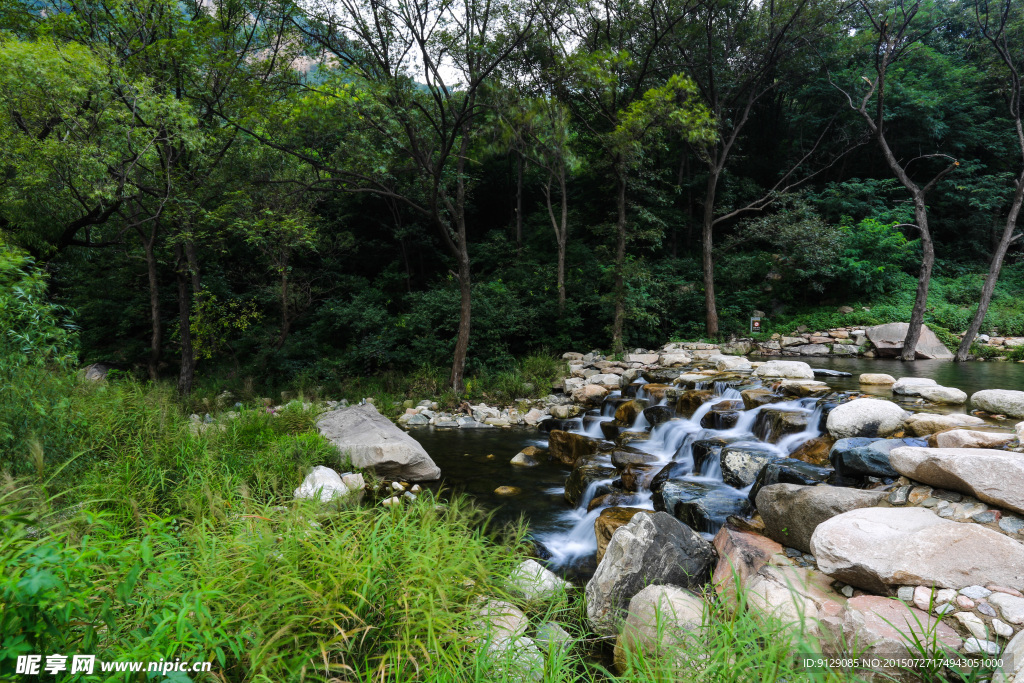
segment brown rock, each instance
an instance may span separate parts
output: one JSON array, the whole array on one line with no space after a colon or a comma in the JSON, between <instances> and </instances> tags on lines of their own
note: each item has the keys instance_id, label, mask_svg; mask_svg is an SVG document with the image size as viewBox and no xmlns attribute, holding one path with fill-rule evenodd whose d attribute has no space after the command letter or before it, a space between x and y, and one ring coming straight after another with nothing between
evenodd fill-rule
<instances>
[{"instance_id":1,"label":"brown rock","mask_svg":"<svg viewBox=\"0 0 1024 683\"><path fill-rule=\"evenodd\" d=\"M567 465L573 465L579 457L599 453L601 441L583 435L559 430L552 430L549 434L549 452L551 457Z\"/></svg>"},{"instance_id":2,"label":"brown rock","mask_svg":"<svg viewBox=\"0 0 1024 683\"><path fill-rule=\"evenodd\" d=\"M685 418L690 418L702 404L710 400L714 397L714 392L709 390L686 390L678 398L676 404L676 413Z\"/></svg>"},{"instance_id":3,"label":"brown rock","mask_svg":"<svg viewBox=\"0 0 1024 683\"><path fill-rule=\"evenodd\" d=\"M666 398L667 392L676 389L673 386L659 383L649 383L642 386L645 392L655 401L660 401Z\"/></svg>"},{"instance_id":4,"label":"brown rock","mask_svg":"<svg viewBox=\"0 0 1024 683\"><path fill-rule=\"evenodd\" d=\"M624 468L621 477L622 486L625 491L632 492L636 492L640 490L645 490L649 488L651 481L660 469L649 465L631 463Z\"/></svg>"},{"instance_id":5,"label":"brown rock","mask_svg":"<svg viewBox=\"0 0 1024 683\"><path fill-rule=\"evenodd\" d=\"M718 553L718 561L712 576L712 581L715 591L729 603L734 604L737 584L741 587L746 585L750 577L771 561L777 564L791 564L790 560L786 557L780 544L764 536L740 530L728 522L719 530L714 539L713 544Z\"/></svg>"},{"instance_id":6,"label":"brown rock","mask_svg":"<svg viewBox=\"0 0 1024 683\"><path fill-rule=\"evenodd\" d=\"M597 540L597 550L596 555L597 563L601 562L607 548L607 545L615 531L626 524L638 513L653 514L653 510L631 507L609 507L601 512L595 522L595 533Z\"/></svg>"},{"instance_id":7,"label":"brown rock","mask_svg":"<svg viewBox=\"0 0 1024 683\"><path fill-rule=\"evenodd\" d=\"M643 411L646 406L646 402L635 400L631 400L620 403L616 409L615 416L616 421L621 425L626 426L632 425L637 416Z\"/></svg>"},{"instance_id":8,"label":"brown rock","mask_svg":"<svg viewBox=\"0 0 1024 683\"><path fill-rule=\"evenodd\" d=\"M812 464L821 466L830 464L829 453L836 440L829 435L825 434L816 438L808 440L788 457L796 459Z\"/></svg>"},{"instance_id":9,"label":"brown rock","mask_svg":"<svg viewBox=\"0 0 1024 683\"><path fill-rule=\"evenodd\" d=\"M741 392L741 396L746 410L750 410L760 406L782 401L787 400L785 396L774 394L771 390L763 388L754 388L752 389L747 389Z\"/></svg>"}]
</instances>

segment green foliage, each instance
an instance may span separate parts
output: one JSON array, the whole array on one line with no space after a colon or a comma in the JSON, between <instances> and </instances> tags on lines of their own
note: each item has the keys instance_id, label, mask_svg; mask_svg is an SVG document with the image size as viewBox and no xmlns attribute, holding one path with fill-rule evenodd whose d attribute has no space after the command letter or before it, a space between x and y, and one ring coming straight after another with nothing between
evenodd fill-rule
<instances>
[{"instance_id":1,"label":"green foliage","mask_svg":"<svg viewBox=\"0 0 1024 683\"><path fill-rule=\"evenodd\" d=\"M848 294L855 296L873 296L892 291L898 280L899 272L913 263L916 249L920 244L916 241L908 241L901 231L895 227L895 223L887 225L870 218L861 221L855 226L843 226L843 249L839 263L839 271L848 288Z\"/></svg>"}]
</instances>

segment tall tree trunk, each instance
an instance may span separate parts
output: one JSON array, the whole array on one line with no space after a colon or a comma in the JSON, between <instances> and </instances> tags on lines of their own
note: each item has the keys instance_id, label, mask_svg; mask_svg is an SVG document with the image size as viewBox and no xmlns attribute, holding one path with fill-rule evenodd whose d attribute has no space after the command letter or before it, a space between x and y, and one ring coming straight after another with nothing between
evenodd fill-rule
<instances>
[{"instance_id":1,"label":"tall tree trunk","mask_svg":"<svg viewBox=\"0 0 1024 683\"><path fill-rule=\"evenodd\" d=\"M151 381L156 382L159 377L158 369L162 346L162 326L160 314L159 295L159 284L156 259L154 251L157 228L154 220L148 239L143 239L143 243L147 268L150 302L151 326L152 330L148 366L148 373Z\"/></svg>"},{"instance_id":2,"label":"tall tree trunk","mask_svg":"<svg viewBox=\"0 0 1024 683\"><path fill-rule=\"evenodd\" d=\"M617 219L616 223L617 233L617 244L615 261L614 306L614 313L612 343L613 353L621 353L624 347L623 342L623 330L625 311L625 285L624 278L626 235L626 183L625 170L621 165L617 165Z\"/></svg>"},{"instance_id":3,"label":"tall tree trunk","mask_svg":"<svg viewBox=\"0 0 1024 683\"><path fill-rule=\"evenodd\" d=\"M517 162L516 210L515 208L516 218L516 243L517 253L521 255L522 249L522 227L523 221L522 204L524 165L523 155L517 152L516 154Z\"/></svg>"},{"instance_id":4,"label":"tall tree trunk","mask_svg":"<svg viewBox=\"0 0 1024 683\"><path fill-rule=\"evenodd\" d=\"M470 337L471 319L472 315L470 261L467 246L464 238L465 232L463 228L459 248L460 252L459 257L460 313L458 330L450 378L450 384L455 392L463 392L465 367Z\"/></svg>"},{"instance_id":5,"label":"tall tree trunk","mask_svg":"<svg viewBox=\"0 0 1024 683\"><path fill-rule=\"evenodd\" d=\"M1024 200L1024 172L1017 181L1017 187L1001 238L996 248L991 261L989 270L984 283L979 303L968 329L961 342L954 357L955 362L966 362L972 343L980 331L998 280L1004 258L1012 241L1017 222Z\"/></svg>"},{"instance_id":6,"label":"tall tree trunk","mask_svg":"<svg viewBox=\"0 0 1024 683\"><path fill-rule=\"evenodd\" d=\"M276 345L277 350L282 348L290 330L289 289L288 271L290 256L290 249L286 246L282 248L280 264L281 304L281 319L279 335Z\"/></svg>"},{"instance_id":7,"label":"tall tree trunk","mask_svg":"<svg viewBox=\"0 0 1024 683\"><path fill-rule=\"evenodd\" d=\"M179 395L186 396L191 392L195 371L195 356L192 342L190 320L192 300L189 289L189 268L185 250L180 243L175 243L177 294L179 313L179 333L181 348L181 362L177 387Z\"/></svg>"},{"instance_id":8,"label":"tall tree trunk","mask_svg":"<svg viewBox=\"0 0 1024 683\"><path fill-rule=\"evenodd\" d=\"M709 168L709 172L704 201L704 209L702 223L702 258L703 280L705 295L706 333L709 338L716 337L719 333L719 321L717 311L714 280L713 241L714 211L719 171L714 168Z\"/></svg>"},{"instance_id":9,"label":"tall tree trunk","mask_svg":"<svg viewBox=\"0 0 1024 683\"><path fill-rule=\"evenodd\" d=\"M568 229L568 221L567 217L568 207L566 187L565 169L563 164L558 174L560 197L560 221L556 218L551 197L551 178L553 174L549 174L548 182L544 189L544 194L549 215L556 238L557 248L557 282L558 308L559 316L564 315L566 303L565 278L565 263Z\"/></svg>"},{"instance_id":10,"label":"tall tree trunk","mask_svg":"<svg viewBox=\"0 0 1024 683\"><path fill-rule=\"evenodd\" d=\"M917 191L914 195L915 211L915 220L920 232L922 244L922 258L915 300L900 358L905 361L913 361L916 357L916 347L920 338L924 315L926 310L930 279L935 257L934 247L927 220L927 212L923 193Z\"/></svg>"}]
</instances>

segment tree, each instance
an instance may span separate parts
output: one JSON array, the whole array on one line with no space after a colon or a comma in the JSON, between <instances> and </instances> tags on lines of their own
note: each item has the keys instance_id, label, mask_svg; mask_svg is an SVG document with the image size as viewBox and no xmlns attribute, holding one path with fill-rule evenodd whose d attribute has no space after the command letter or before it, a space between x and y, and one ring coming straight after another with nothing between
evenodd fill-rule
<instances>
[{"instance_id":1,"label":"tree","mask_svg":"<svg viewBox=\"0 0 1024 683\"><path fill-rule=\"evenodd\" d=\"M847 151L833 152L830 159L814 172L797 176L798 171L816 156L832 127L829 119L803 148L799 137L795 141L794 159L785 164L777 180L769 189L727 210L720 210L723 176L730 165L741 158L741 138L757 110L766 100L781 97L783 89L799 78L806 78L807 63L815 48L828 33L827 26L836 7L831 3L819 3L814 0L759 2L755 0L730 0L697 5L675 41L679 61L693 78L714 119L718 133L714 138L694 147L706 170L701 221L701 251L705 306L705 328L707 336L716 336L719 331L714 275L714 235L717 228L740 217L765 210L779 197L803 184L835 162Z\"/></svg>"},{"instance_id":2,"label":"tree","mask_svg":"<svg viewBox=\"0 0 1024 683\"><path fill-rule=\"evenodd\" d=\"M1024 63L1021 59L1022 44L1018 32L1022 18L1011 0L996 2L996 9L991 8L988 0L977 0L974 5L978 24L984 37L992 47L1003 67L1007 109L1013 125L1021 157L1021 169L1014 182L1015 188L1000 239L993 253L976 310L954 357L956 362L964 362L987 314L1004 259L1012 242L1021 235L1014 235L1024 199L1024 127L1022 123L1022 89L1021 74Z\"/></svg>"},{"instance_id":3,"label":"tree","mask_svg":"<svg viewBox=\"0 0 1024 683\"><path fill-rule=\"evenodd\" d=\"M472 278L466 205L472 188L473 161L469 153L482 119L481 92L500 65L533 28L534 7L527 4L493 4L487 0L417 0L413 2L342 0L338 3L318 2L310 6L308 18L295 21L310 42L325 53L320 65L335 72L335 89L319 89L322 96L335 99L335 114L360 130L364 141L378 146L372 149L355 149L351 143L336 147L328 158L298 150L299 156L327 175L338 190L356 193L370 193L400 201L432 223L456 263L460 300L459 322L449 381L453 389L462 391L472 320Z\"/></svg>"},{"instance_id":4,"label":"tree","mask_svg":"<svg viewBox=\"0 0 1024 683\"><path fill-rule=\"evenodd\" d=\"M914 360L927 304L928 290L935 259L935 249L928 223L927 194L960 163L945 153L922 154L904 163L897 156L889 142L886 131L886 109L885 102L890 69L929 33L934 29L925 16L923 22L915 20L921 11L921 0L895 0L874 5L862 0L860 5L866 18L875 33L872 48L875 78L862 77L869 87L857 103L848 92L843 91L849 106L861 116L877 143L889 168L911 196L914 208L915 223L904 227L915 227L921 236L922 256L915 300L901 355L901 360ZM922 184L915 181L908 169L915 162L924 162L929 160L941 160L945 166Z\"/></svg>"}]
</instances>

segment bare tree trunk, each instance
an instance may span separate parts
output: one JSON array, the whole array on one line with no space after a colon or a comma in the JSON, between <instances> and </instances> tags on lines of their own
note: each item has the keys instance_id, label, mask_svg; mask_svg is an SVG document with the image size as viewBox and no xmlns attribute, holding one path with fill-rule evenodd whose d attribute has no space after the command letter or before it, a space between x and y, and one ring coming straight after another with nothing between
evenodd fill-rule
<instances>
[{"instance_id":1,"label":"bare tree trunk","mask_svg":"<svg viewBox=\"0 0 1024 683\"><path fill-rule=\"evenodd\" d=\"M702 258L703 280L705 293L706 333L710 339L719 335L719 321L717 311L714 280L713 241L714 213L715 201L719 174L714 168L710 168L704 202L704 210L702 224Z\"/></svg>"},{"instance_id":2,"label":"bare tree trunk","mask_svg":"<svg viewBox=\"0 0 1024 683\"><path fill-rule=\"evenodd\" d=\"M955 362L965 362L972 344L980 330L987 312L1001 269L1002 264L1009 247L1013 240L1013 236L1024 199L1024 173L1017 181L1017 187L1001 238L991 260L990 268L985 280L978 306L966 333L962 340L954 357Z\"/></svg>"},{"instance_id":3,"label":"bare tree trunk","mask_svg":"<svg viewBox=\"0 0 1024 683\"><path fill-rule=\"evenodd\" d=\"M459 271L460 299L460 314L458 330L450 379L450 384L455 391L460 392L464 389L464 377L466 360L470 338L471 318L472 317L470 263L467 246L464 238L460 242Z\"/></svg>"},{"instance_id":4,"label":"bare tree trunk","mask_svg":"<svg viewBox=\"0 0 1024 683\"><path fill-rule=\"evenodd\" d=\"M560 192L560 222L556 218L551 197L551 177L554 173L549 173L548 183L543 189L549 215L556 238L558 254L557 259L557 277L558 311L560 316L564 315L566 302L565 279L565 263L568 229L568 220L567 216L568 208L566 185L565 170L564 165L559 168L558 176Z\"/></svg>"},{"instance_id":5,"label":"bare tree trunk","mask_svg":"<svg viewBox=\"0 0 1024 683\"><path fill-rule=\"evenodd\" d=\"M516 153L517 163L516 210L515 208L516 218L516 242L517 254L521 254L522 250L522 225L523 221L522 208L523 179L524 171L524 160L522 154Z\"/></svg>"},{"instance_id":6,"label":"bare tree trunk","mask_svg":"<svg viewBox=\"0 0 1024 683\"><path fill-rule=\"evenodd\" d=\"M614 304L614 313L612 343L613 353L621 353L623 349L623 330L625 310L625 285L624 278L626 235L626 184L625 169L617 163L617 244L615 263Z\"/></svg>"},{"instance_id":7,"label":"bare tree trunk","mask_svg":"<svg viewBox=\"0 0 1024 683\"><path fill-rule=\"evenodd\" d=\"M290 330L289 289L288 271L290 256L290 250L286 245L282 250L280 262L281 296L281 321L279 335L276 345L277 350L282 348Z\"/></svg>"},{"instance_id":8,"label":"bare tree trunk","mask_svg":"<svg viewBox=\"0 0 1024 683\"><path fill-rule=\"evenodd\" d=\"M195 356L192 342L190 320L192 302L189 290L189 283L188 262L181 243L176 243L174 248L176 260L177 295L179 311L179 333L181 348L181 362L177 387L180 396L187 396L191 391L194 380L195 368Z\"/></svg>"},{"instance_id":9,"label":"bare tree trunk","mask_svg":"<svg viewBox=\"0 0 1024 683\"><path fill-rule=\"evenodd\" d=\"M159 283L156 258L154 252L157 229L155 221L148 239L143 239L143 243L147 268L150 302L151 324L152 331L148 364L148 373L151 381L156 382L159 377L158 369L162 346L162 326L160 314L159 295Z\"/></svg>"},{"instance_id":10,"label":"bare tree trunk","mask_svg":"<svg viewBox=\"0 0 1024 683\"><path fill-rule=\"evenodd\" d=\"M914 192L915 212L915 221L920 231L922 246L922 259L914 304L900 358L905 361L916 360L916 347L920 338L924 315L926 311L929 286L935 257L934 246L927 220L927 212L923 192Z\"/></svg>"}]
</instances>

